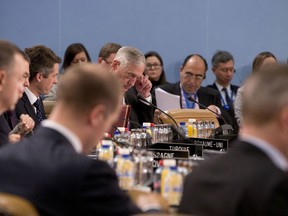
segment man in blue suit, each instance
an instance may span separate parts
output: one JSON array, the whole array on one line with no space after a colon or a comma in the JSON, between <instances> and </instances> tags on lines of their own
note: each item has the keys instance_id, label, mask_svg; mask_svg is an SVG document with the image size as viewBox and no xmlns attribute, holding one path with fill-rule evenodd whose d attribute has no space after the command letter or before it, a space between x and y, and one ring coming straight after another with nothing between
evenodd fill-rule
<instances>
[{"instance_id":1,"label":"man in blue suit","mask_svg":"<svg viewBox=\"0 0 288 216\"><path fill-rule=\"evenodd\" d=\"M16 144L3 147L0 151L0 191L19 195L27 199L34 204L41 215L86 215L130 215L141 212L130 200L126 193L119 188L117 178L113 170L104 162L93 160L84 155L99 142L103 135L111 126L118 116L122 99L122 89L117 77L108 71L101 65L88 64L69 68L58 84L58 98L55 106L48 120L43 121L32 137Z\"/></svg>"}]
</instances>

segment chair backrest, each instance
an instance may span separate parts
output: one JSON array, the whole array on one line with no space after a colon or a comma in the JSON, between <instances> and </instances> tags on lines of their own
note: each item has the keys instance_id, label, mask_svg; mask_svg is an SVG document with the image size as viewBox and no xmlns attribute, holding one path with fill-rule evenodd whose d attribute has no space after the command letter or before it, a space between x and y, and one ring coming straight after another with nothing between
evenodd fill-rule
<instances>
[{"instance_id":1,"label":"chair backrest","mask_svg":"<svg viewBox=\"0 0 288 216\"><path fill-rule=\"evenodd\" d=\"M178 126L180 122L188 122L188 119L193 118L199 120L206 121L204 120L212 121L214 122L215 128L219 127L219 122L215 114L207 110L201 109L172 109L165 112L168 114L175 119L175 120L178 124ZM169 117L162 113L161 112L160 119L163 123L173 124L174 123Z\"/></svg>"},{"instance_id":2,"label":"chair backrest","mask_svg":"<svg viewBox=\"0 0 288 216\"><path fill-rule=\"evenodd\" d=\"M44 109L46 118L48 118L52 111L56 102L57 101L43 101Z\"/></svg>"},{"instance_id":3,"label":"chair backrest","mask_svg":"<svg viewBox=\"0 0 288 216\"><path fill-rule=\"evenodd\" d=\"M116 129L114 128L117 127L123 127L127 128L128 126L131 109L131 106L129 105L121 105L121 110L117 121L114 123L112 128L111 128L109 133L113 135Z\"/></svg>"},{"instance_id":4,"label":"chair backrest","mask_svg":"<svg viewBox=\"0 0 288 216\"><path fill-rule=\"evenodd\" d=\"M33 205L32 203L31 203L27 200L19 196L6 193L0 193L0 216L39 216L39 215L36 209Z\"/></svg>"}]
</instances>

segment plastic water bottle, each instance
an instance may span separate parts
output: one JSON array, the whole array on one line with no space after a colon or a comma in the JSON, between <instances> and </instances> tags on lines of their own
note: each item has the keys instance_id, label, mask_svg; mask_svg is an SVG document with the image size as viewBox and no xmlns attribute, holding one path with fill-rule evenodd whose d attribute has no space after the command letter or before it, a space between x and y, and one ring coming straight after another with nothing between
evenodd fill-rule
<instances>
[{"instance_id":1,"label":"plastic water bottle","mask_svg":"<svg viewBox=\"0 0 288 216\"><path fill-rule=\"evenodd\" d=\"M155 170L153 182L153 191L160 194L161 192L161 177L163 169L163 160L159 160L159 167Z\"/></svg>"},{"instance_id":2,"label":"plastic water bottle","mask_svg":"<svg viewBox=\"0 0 288 216\"><path fill-rule=\"evenodd\" d=\"M185 137L188 137L188 130L186 126L186 122L180 122L179 125L183 130L185 133Z\"/></svg>"},{"instance_id":3,"label":"plastic water bottle","mask_svg":"<svg viewBox=\"0 0 288 216\"><path fill-rule=\"evenodd\" d=\"M116 173L119 179L119 186L124 190L128 190L130 189L134 186L135 172L134 168L134 164L131 157L130 156L129 149L120 149L119 152L120 156L117 158L116 165Z\"/></svg>"},{"instance_id":4,"label":"plastic water bottle","mask_svg":"<svg viewBox=\"0 0 288 216\"><path fill-rule=\"evenodd\" d=\"M99 151L98 158L100 160L106 161L111 167L113 167L114 159L114 153L113 144L111 140L102 140L102 145Z\"/></svg>"},{"instance_id":5,"label":"plastic water bottle","mask_svg":"<svg viewBox=\"0 0 288 216\"><path fill-rule=\"evenodd\" d=\"M176 160L174 159L164 159L163 162L163 168L161 174L161 194L164 198L165 196L165 184L166 178L169 172L170 168L171 167L175 167L176 165Z\"/></svg>"},{"instance_id":6,"label":"plastic water bottle","mask_svg":"<svg viewBox=\"0 0 288 216\"><path fill-rule=\"evenodd\" d=\"M183 180L183 176L177 171L177 167L175 166L170 166L170 168L166 176L165 180L164 193L164 197L167 201L170 206L175 206L179 205L181 198L182 194Z\"/></svg>"}]
</instances>

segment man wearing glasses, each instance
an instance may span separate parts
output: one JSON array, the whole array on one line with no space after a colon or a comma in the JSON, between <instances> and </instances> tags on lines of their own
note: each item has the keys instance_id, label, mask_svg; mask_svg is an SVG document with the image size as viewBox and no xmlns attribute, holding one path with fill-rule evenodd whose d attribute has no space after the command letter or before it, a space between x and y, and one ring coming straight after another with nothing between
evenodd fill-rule
<instances>
[{"instance_id":1,"label":"man wearing glasses","mask_svg":"<svg viewBox=\"0 0 288 216\"><path fill-rule=\"evenodd\" d=\"M107 43L101 47L98 57L98 63L103 65L109 68L111 68L110 67L115 56L117 52L121 47L121 45L120 44L109 42L111 43Z\"/></svg>"},{"instance_id":2,"label":"man wearing glasses","mask_svg":"<svg viewBox=\"0 0 288 216\"><path fill-rule=\"evenodd\" d=\"M179 95L181 99L180 100L180 104L181 108L186 109L199 109L199 108L203 109L203 107L199 107L199 105L188 99L190 97L202 104L206 106L215 112L219 114L224 114L224 118L229 122L229 116L223 113L219 108L221 107L221 103L219 95L217 91L213 89L204 87L201 86L202 82L205 78L207 69L207 63L205 59L201 55L197 54L192 54L187 56L182 65L180 69L180 81L176 83L160 85L159 87L165 91L172 94Z\"/></svg>"},{"instance_id":3,"label":"man wearing glasses","mask_svg":"<svg viewBox=\"0 0 288 216\"><path fill-rule=\"evenodd\" d=\"M146 63L144 55L137 49L132 47L122 47L116 54L114 59L111 64L111 71L117 74L118 77L120 78L125 96L123 99L123 104L131 105L130 122L130 128L138 127L144 122L153 122L153 107L150 106L138 101L137 96L139 94L147 100L152 102L152 98L150 93L152 86L151 82L149 80L147 75L144 76L143 73L145 69Z\"/></svg>"}]
</instances>

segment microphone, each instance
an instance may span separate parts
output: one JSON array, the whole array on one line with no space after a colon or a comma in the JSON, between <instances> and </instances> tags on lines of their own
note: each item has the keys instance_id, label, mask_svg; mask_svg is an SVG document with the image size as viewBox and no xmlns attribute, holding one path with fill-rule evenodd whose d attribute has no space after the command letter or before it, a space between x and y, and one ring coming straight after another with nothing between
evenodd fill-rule
<instances>
[{"instance_id":1,"label":"microphone","mask_svg":"<svg viewBox=\"0 0 288 216\"><path fill-rule=\"evenodd\" d=\"M171 127L172 131L176 133L180 138L184 139L186 138L185 135L185 130L184 132L183 128L179 127L179 126L174 118L167 113L156 106L152 103L148 101L142 96L139 94L138 93L137 98L138 100L143 103L149 106L151 106L156 109L157 109L162 113L172 120L174 124L171 124Z\"/></svg>"},{"instance_id":2,"label":"microphone","mask_svg":"<svg viewBox=\"0 0 288 216\"><path fill-rule=\"evenodd\" d=\"M208 110L223 120L224 124L225 125L222 125L218 128L215 129L215 135L218 134L223 133L223 135L227 135L231 134L232 131L234 131L233 127L229 124L227 122L224 117L211 109L197 101L192 97L190 96L189 95L188 100L189 100L197 104L201 107Z\"/></svg>"}]
</instances>

